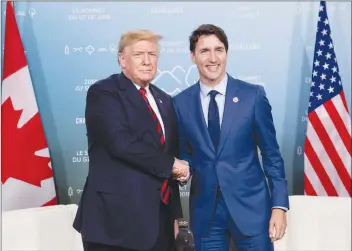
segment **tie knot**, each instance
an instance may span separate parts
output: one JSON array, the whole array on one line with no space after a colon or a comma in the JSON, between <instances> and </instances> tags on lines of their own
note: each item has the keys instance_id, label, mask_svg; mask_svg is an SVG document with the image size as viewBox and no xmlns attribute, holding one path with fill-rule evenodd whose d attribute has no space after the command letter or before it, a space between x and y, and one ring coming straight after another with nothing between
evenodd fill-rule
<instances>
[{"instance_id":1,"label":"tie knot","mask_svg":"<svg viewBox=\"0 0 352 251\"><path fill-rule=\"evenodd\" d=\"M209 95L211 99L215 99L216 95L221 93L217 92L219 91L213 90L209 92L208 95Z\"/></svg>"},{"instance_id":2,"label":"tie knot","mask_svg":"<svg viewBox=\"0 0 352 251\"><path fill-rule=\"evenodd\" d=\"M142 87L139 89L139 91L144 97L146 94L146 89Z\"/></svg>"}]
</instances>

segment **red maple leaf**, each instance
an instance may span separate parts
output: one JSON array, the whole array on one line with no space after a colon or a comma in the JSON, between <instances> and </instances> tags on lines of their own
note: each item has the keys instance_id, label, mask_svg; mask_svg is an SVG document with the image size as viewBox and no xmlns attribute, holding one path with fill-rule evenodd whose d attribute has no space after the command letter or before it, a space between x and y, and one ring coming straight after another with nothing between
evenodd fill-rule
<instances>
[{"instance_id":1,"label":"red maple leaf","mask_svg":"<svg viewBox=\"0 0 352 251\"><path fill-rule=\"evenodd\" d=\"M41 181L49 178L53 176L51 168L48 165L50 158L46 157L36 156L35 152L42 149L47 148L47 144L40 118L39 113L37 113L25 124L21 128L17 128L18 121L22 113L22 110L15 111L10 97L2 105L2 175L1 180L3 184L11 177L39 187L41 187Z\"/></svg>"}]
</instances>

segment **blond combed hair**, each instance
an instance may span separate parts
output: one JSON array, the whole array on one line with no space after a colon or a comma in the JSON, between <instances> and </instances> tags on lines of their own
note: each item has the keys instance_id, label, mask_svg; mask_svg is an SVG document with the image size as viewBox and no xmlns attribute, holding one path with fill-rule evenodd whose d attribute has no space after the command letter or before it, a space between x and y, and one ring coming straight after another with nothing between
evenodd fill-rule
<instances>
[{"instance_id":1,"label":"blond combed hair","mask_svg":"<svg viewBox=\"0 0 352 251\"><path fill-rule=\"evenodd\" d=\"M151 31L142 29L137 29L139 30L133 30L126 32L121 36L118 47L118 53L122 53L126 46L128 46L140 41L144 40L154 42L158 44L159 40L160 40L164 37Z\"/></svg>"}]
</instances>

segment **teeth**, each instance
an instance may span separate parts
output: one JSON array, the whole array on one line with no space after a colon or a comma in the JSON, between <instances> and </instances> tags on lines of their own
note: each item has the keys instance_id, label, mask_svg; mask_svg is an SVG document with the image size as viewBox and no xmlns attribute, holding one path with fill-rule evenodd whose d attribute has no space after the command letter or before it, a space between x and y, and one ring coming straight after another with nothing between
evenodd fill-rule
<instances>
[{"instance_id":1,"label":"teeth","mask_svg":"<svg viewBox=\"0 0 352 251\"><path fill-rule=\"evenodd\" d=\"M216 71L218 69L218 65L213 65L215 66L208 66L208 69L212 71Z\"/></svg>"}]
</instances>

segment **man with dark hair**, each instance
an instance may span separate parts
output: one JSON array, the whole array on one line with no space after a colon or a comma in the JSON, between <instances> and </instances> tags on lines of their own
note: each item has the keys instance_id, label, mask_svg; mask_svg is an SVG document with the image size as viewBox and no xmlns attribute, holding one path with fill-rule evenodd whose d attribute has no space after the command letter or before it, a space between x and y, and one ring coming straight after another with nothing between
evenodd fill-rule
<instances>
[{"instance_id":1,"label":"man with dark hair","mask_svg":"<svg viewBox=\"0 0 352 251\"><path fill-rule=\"evenodd\" d=\"M263 87L235 79L226 73L226 65L228 49L228 41L225 32L217 26L206 24L195 30L190 37L191 60L197 65L200 77L199 82L185 90L173 99L178 117L181 159L189 161L192 178L190 193L190 223L195 241L196 251L229 251L230 236L238 250L255 251L273 251L273 242L283 237L286 226L286 212L289 208L289 201L284 166L277 141L270 105ZM258 146L261 152L263 164L262 170L258 155Z\"/></svg>"}]
</instances>

